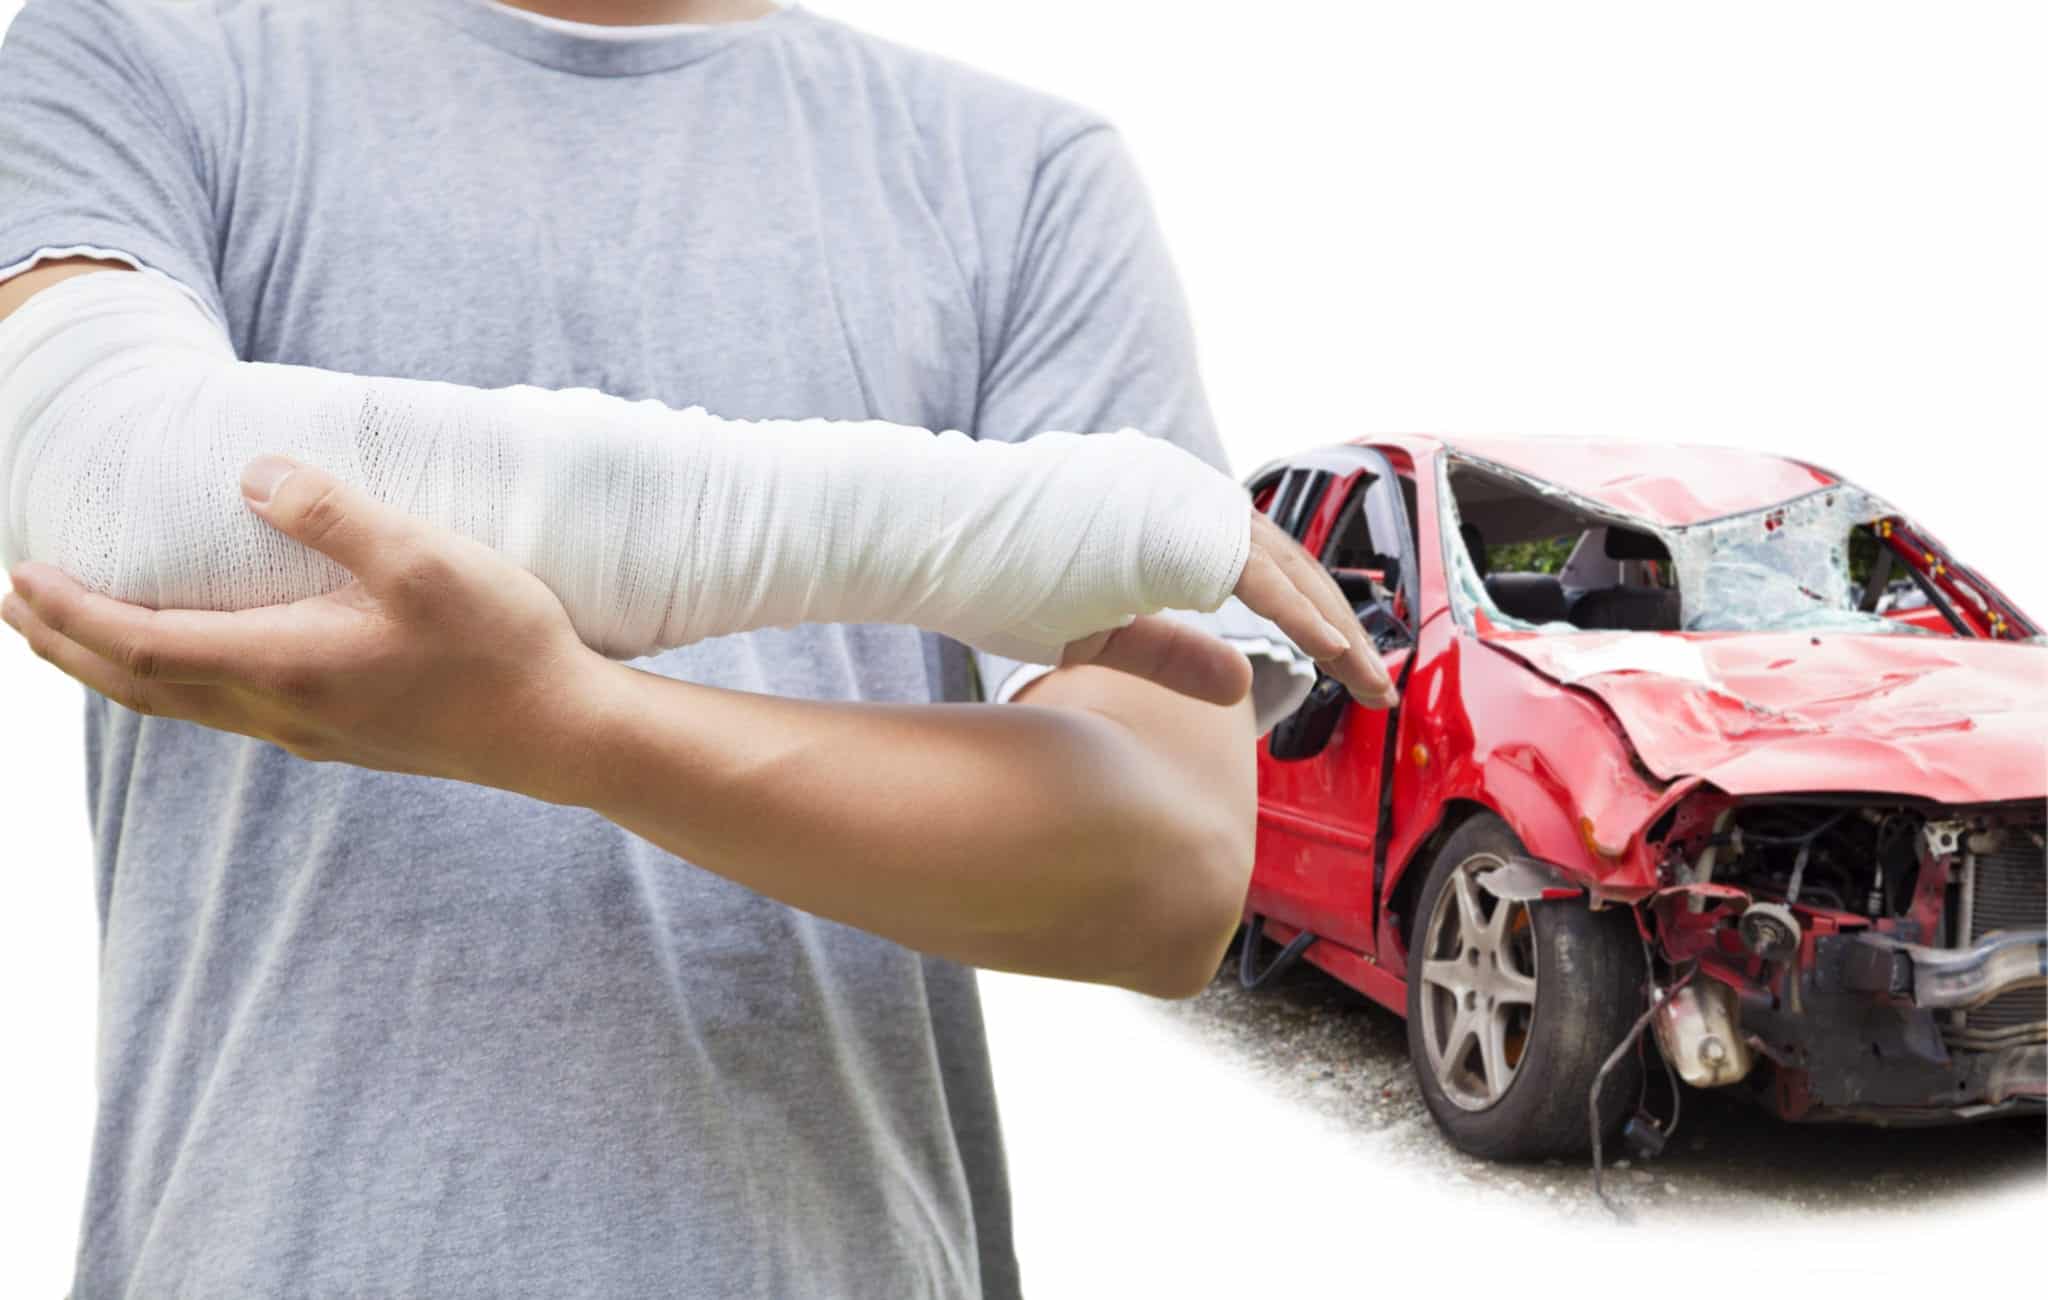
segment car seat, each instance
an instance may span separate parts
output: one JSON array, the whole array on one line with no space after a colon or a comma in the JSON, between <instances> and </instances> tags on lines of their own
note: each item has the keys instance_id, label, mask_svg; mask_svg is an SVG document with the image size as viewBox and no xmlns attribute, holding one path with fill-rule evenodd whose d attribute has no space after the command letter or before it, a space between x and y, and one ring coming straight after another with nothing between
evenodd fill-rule
<instances>
[{"instance_id":1,"label":"car seat","mask_svg":"<svg viewBox=\"0 0 2048 1300\"><path fill-rule=\"evenodd\" d=\"M1681 601L1677 589L1661 587L1621 586L1585 592L1571 609L1571 622L1587 630L1677 631L1681 622ZM1603 547L1608 558L1625 561L1653 561L1669 566L1671 557L1663 541L1652 534L1611 524L1607 529Z\"/></svg>"},{"instance_id":2,"label":"car seat","mask_svg":"<svg viewBox=\"0 0 2048 1300\"><path fill-rule=\"evenodd\" d=\"M1561 582L1555 575L1532 572L1493 574L1485 579L1486 590L1494 605L1502 612L1525 622L1540 623L1566 620L1568 612L1568 601Z\"/></svg>"},{"instance_id":3,"label":"car seat","mask_svg":"<svg viewBox=\"0 0 2048 1300\"><path fill-rule=\"evenodd\" d=\"M1473 523L1461 523L1460 534L1490 599L1500 612L1522 621L1536 623L1565 620L1567 614L1567 601L1561 582L1555 575L1531 572L1490 573L1483 533Z\"/></svg>"}]
</instances>

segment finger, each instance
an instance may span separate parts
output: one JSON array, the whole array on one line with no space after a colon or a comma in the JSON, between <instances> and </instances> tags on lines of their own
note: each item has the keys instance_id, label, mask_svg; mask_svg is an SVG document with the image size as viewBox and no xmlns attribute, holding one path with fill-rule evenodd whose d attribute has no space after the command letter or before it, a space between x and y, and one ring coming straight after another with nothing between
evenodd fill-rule
<instances>
[{"instance_id":1,"label":"finger","mask_svg":"<svg viewBox=\"0 0 2048 1300\"><path fill-rule=\"evenodd\" d=\"M1195 699L1225 707L1243 699L1251 687L1251 667L1243 654L1223 641L1168 617L1141 616L1125 626L1070 643L1061 657L1062 667L1091 664L1131 674Z\"/></svg>"},{"instance_id":2,"label":"finger","mask_svg":"<svg viewBox=\"0 0 2048 1300\"><path fill-rule=\"evenodd\" d=\"M1348 691L1358 703L1368 708L1379 709L1392 708L1398 701L1398 693L1376 651L1368 643L1348 652L1341 662L1327 671L1345 684Z\"/></svg>"},{"instance_id":3,"label":"finger","mask_svg":"<svg viewBox=\"0 0 2048 1300\"><path fill-rule=\"evenodd\" d=\"M204 685L252 675L256 670L254 647L264 643L251 636L239 615L198 611L156 611L93 593L50 565L26 563L11 572L14 595L43 625L140 680Z\"/></svg>"},{"instance_id":4,"label":"finger","mask_svg":"<svg viewBox=\"0 0 2048 1300\"><path fill-rule=\"evenodd\" d=\"M1336 631L1343 644L1318 660L1326 664L1340 662L1346 650L1354 650L1364 641L1363 632L1349 599L1326 569L1305 551L1294 538L1262 516L1255 516L1254 548L1265 553L1288 582L1310 602L1328 625Z\"/></svg>"},{"instance_id":5,"label":"finger","mask_svg":"<svg viewBox=\"0 0 2048 1300\"><path fill-rule=\"evenodd\" d=\"M1395 701L1395 691L1378 656L1343 591L1326 569L1289 538L1274 550L1275 559L1285 573L1328 620L1344 631L1345 649L1321 664L1325 672L1338 679L1361 705L1374 708L1390 707Z\"/></svg>"},{"instance_id":6,"label":"finger","mask_svg":"<svg viewBox=\"0 0 2048 1300\"><path fill-rule=\"evenodd\" d=\"M282 457L263 456L246 465L240 483L247 503L260 517L283 534L331 558L371 585L390 575L427 532L427 525L320 470Z\"/></svg>"},{"instance_id":7,"label":"finger","mask_svg":"<svg viewBox=\"0 0 2048 1300\"><path fill-rule=\"evenodd\" d=\"M1390 708L1397 700L1395 689L1377 653L1361 629L1358 636L1342 655L1332 662L1322 665L1324 671L1344 684L1347 690L1358 703L1369 708Z\"/></svg>"},{"instance_id":8,"label":"finger","mask_svg":"<svg viewBox=\"0 0 2048 1300\"><path fill-rule=\"evenodd\" d=\"M137 678L121 666L56 631L39 618L27 602L11 595L0 603L0 618L24 638L34 653L77 681L118 704L141 714L174 717L237 729L216 717L225 719L235 713L234 701L216 688Z\"/></svg>"},{"instance_id":9,"label":"finger","mask_svg":"<svg viewBox=\"0 0 2048 1300\"><path fill-rule=\"evenodd\" d=\"M1350 601L1327 570L1291 538L1283 535L1276 539L1269 552L1278 567L1327 620L1342 633L1348 648L1356 645L1363 635Z\"/></svg>"},{"instance_id":10,"label":"finger","mask_svg":"<svg viewBox=\"0 0 2048 1300\"><path fill-rule=\"evenodd\" d=\"M1341 630L1331 623L1266 550L1254 547L1234 593L1250 609L1277 624L1293 643L1318 663L1334 660L1349 648L1349 641Z\"/></svg>"}]
</instances>

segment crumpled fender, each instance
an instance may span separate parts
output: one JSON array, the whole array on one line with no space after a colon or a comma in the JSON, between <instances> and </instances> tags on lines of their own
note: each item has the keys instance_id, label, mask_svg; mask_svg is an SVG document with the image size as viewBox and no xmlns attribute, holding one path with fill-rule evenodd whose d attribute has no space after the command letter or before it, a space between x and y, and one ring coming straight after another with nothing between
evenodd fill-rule
<instances>
[{"instance_id":1,"label":"crumpled fender","mask_svg":"<svg viewBox=\"0 0 2048 1300\"><path fill-rule=\"evenodd\" d=\"M1482 805L1506 821L1530 856L1556 866L1600 901L1635 902L1657 887L1656 866L1639 833L1699 782L1659 780L1635 764L1629 742L1605 706L1588 694L1549 682L1517 661L1468 638L1453 636L1451 620L1443 616L1424 626L1418 666L1408 684L1401 746L1396 756L1391 863L1399 864L1384 887L1386 898L1414 865L1417 849L1441 824L1413 814L1457 803ZM1402 939L1396 929L1382 939Z\"/></svg>"}]
</instances>

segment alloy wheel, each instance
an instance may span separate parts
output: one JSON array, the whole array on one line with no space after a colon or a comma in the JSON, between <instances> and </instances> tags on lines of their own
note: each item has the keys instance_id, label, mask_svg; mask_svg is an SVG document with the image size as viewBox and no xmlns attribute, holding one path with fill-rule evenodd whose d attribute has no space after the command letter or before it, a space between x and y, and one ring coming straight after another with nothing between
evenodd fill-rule
<instances>
[{"instance_id":1,"label":"alloy wheel","mask_svg":"<svg viewBox=\"0 0 2048 1300\"><path fill-rule=\"evenodd\" d=\"M1428 1065L1444 1095L1463 1110L1484 1110L1499 1102L1511 1085L1526 1053L1535 1007L1537 986L1534 932L1527 904L1496 899L1477 884L1477 874L1505 864L1498 856L1482 852L1460 863L1438 894L1425 932L1420 1007Z\"/></svg>"}]
</instances>

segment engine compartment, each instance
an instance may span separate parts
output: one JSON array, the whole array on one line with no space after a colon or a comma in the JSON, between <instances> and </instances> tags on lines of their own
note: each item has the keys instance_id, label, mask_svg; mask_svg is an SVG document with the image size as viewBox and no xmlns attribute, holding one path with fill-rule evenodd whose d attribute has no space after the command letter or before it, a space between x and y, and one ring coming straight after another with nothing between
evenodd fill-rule
<instances>
[{"instance_id":1,"label":"engine compartment","mask_svg":"<svg viewBox=\"0 0 2048 1300\"><path fill-rule=\"evenodd\" d=\"M1695 855L1691 879L1719 880L1786 903L1865 917L1871 921L1907 919L1920 867L1919 847L1929 821L1925 814L1907 807L1834 807L1824 804L1754 802L1725 809Z\"/></svg>"},{"instance_id":2,"label":"engine compartment","mask_svg":"<svg viewBox=\"0 0 2048 1300\"><path fill-rule=\"evenodd\" d=\"M1788 1115L1905 1120L1919 1112L1991 1109L2016 1096L2038 1095L2041 1045L2048 1044L2048 975L2035 955L2048 916L2048 806L2042 802L1956 807L1882 796L1797 795L1738 798L1701 791L1652 828L1665 886L1644 916L1668 971L1707 976L1694 998L1659 1025L1659 1043L1684 1069L1707 1040L1682 1015L1719 1015L1712 1046L1743 1065L1710 1071L1715 1085L1749 1076L1748 1060L1769 1064L1749 1080Z\"/></svg>"},{"instance_id":3,"label":"engine compartment","mask_svg":"<svg viewBox=\"0 0 2048 1300\"><path fill-rule=\"evenodd\" d=\"M1735 798L1712 796L1691 802L1673 818L1663 838L1664 875L1673 884L1719 883L1816 915L1827 915L1847 929L1863 923L1913 942L1951 946L1964 945L1999 927L2048 925L2048 819L2041 804L1945 808L1914 800L1814 795Z\"/></svg>"}]
</instances>

